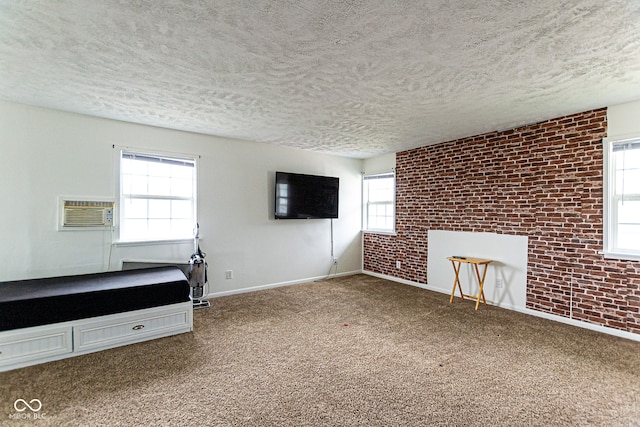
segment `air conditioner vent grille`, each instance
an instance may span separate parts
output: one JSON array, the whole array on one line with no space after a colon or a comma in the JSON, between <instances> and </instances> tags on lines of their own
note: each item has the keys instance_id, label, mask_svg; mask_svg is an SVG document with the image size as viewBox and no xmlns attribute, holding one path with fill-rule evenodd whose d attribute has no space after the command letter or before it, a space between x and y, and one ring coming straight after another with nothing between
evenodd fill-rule
<instances>
[{"instance_id":1,"label":"air conditioner vent grille","mask_svg":"<svg viewBox=\"0 0 640 427\"><path fill-rule=\"evenodd\" d=\"M65 208L77 207L90 208L105 208L112 209L114 204L113 202L107 201L96 201L74 200L65 200L64 203Z\"/></svg>"},{"instance_id":2,"label":"air conditioner vent grille","mask_svg":"<svg viewBox=\"0 0 640 427\"><path fill-rule=\"evenodd\" d=\"M78 200L64 200L62 204L63 217L62 228L104 227L113 225L113 217L114 201Z\"/></svg>"}]
</instances>

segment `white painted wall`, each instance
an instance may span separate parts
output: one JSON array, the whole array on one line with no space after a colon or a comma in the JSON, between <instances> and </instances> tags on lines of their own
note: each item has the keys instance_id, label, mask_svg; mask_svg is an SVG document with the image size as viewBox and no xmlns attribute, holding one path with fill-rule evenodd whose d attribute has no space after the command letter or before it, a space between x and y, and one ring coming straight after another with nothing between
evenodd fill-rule
<instances>
[{"instance_id":1,"label":"white painted wall","mask_svg":"<svg viewBox=\"0 0 640 427\"><path fill-rule=\"evenodd\" d=\"M334 221L334 251L339 260L338 274L361 270L360 206L362 161L251 142L241 141L138 125L4 102L0 102L0 212L0 281L120 269L122 260L187 261L193 250L192 242L177 244L112 245L111 231L56 231L57 199L61 194L84 197L116 198L116 156L112 145L200 155L198 173L198 211L202 249L209 264L210 293L221 294L302 281L325 276L331 268L331 247L330 220L273 220L273 191L275 170L340 177L340 218ZM225 270L234 270L234 279L225 279Z\"/></svg>"},{"instance_id":2,"label":"white painted wall","mask_svg":"<svg viewBox=\"0 0 640 427\"><path fill-rule=\"evenodd\" d=\"M451 262L447 258L453 256L460 256L489 259L494 261L488 266L483 289L485 297L488 303L511 309L526 309L526 293L527 253L528 238L524 236L517 236L482 232L480 233L428 230L428 249L427 274L428 288L445 293L451 293L455 278L455 273ZM466 295L478 295L478 281L472 265L462 263L459 276L463 291ZM460 291L456 290L455 297L460 298ZM502 283L502 287L496 286L499 278ZM479 273L482 274L482 266Z\"/></svg>"},{"instance_id":3,"label":"white painted wall","mask_svg":"<svg viewBox=\"0 0 640 427\"><path fill-rule=\"evenodd\" d=\"M620 140L640 137L640 99L633 102L611 106L607 110L607 122L608 126L607 139L612 140Z\"/></svg>"},{"instance_id":4,"label":"white painted wall","mask_svg":"<svg viewBox=\"0 0 640 427\"><path fill-rule=\"evenodd\" d=\"M364 160L363 169L363 174L372 174L388 172L395 170L396 160L396 155L397 154L393 153L383 155L370 158Z\"/></svg>"}]
</instances>

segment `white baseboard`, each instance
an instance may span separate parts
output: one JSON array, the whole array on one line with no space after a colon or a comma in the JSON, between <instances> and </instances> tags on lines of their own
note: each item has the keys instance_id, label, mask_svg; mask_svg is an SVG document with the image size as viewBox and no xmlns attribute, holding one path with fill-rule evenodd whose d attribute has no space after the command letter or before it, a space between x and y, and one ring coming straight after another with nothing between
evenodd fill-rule
<instances>
[{"instance_id":1,"label":"white baseboard","mask_svg":"<svg viewBox=\"0 0 640 427\"><path fill-rule=\"evenodd\" d=\"M638 342L640 342L640 334L624 331L613 328L587 322L571 318L564 317L527 308L523 309L515 309L515 311L530 315L547 319L574 326L623 338Z\"/></svg>"},{"instance_id":2,"label":"white baseboard","mask_svg":"<svg viewBox=\"0 0 640 427\"><path fill-rule=\"evenodd\" d=\"M361 269L356 271L337 273L335 274L319 276L282 282L261 285L227 291L211 292L203 299L207 299L251 292L299 284L339 277L349 276L362 273Z\"/></svg>"},{"instance_id":3,"label":"white baseboard","mask_svg":"<svg viewBox=\"0 0 640 427\"><path fill-rule=\"evenodd\" d=\"M635 341L640 342L640 334L637 334L583 321L564 317L527 308L516 307L509 304L495 304L487 301L488 304L515 311L525 314L543 318L554 321L595 331ZM431 287L426 284L411 281L391 276L363 270L362 273L376 277L428 290L446 294L450 294L449 291L445 291L439 288Z\"/></svg>"}]
</instances>

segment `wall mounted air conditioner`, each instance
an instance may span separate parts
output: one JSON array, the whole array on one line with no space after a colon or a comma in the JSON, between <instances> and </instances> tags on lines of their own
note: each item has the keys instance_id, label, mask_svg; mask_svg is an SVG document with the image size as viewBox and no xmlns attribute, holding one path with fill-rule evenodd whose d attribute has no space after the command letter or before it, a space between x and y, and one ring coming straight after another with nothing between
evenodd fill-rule
<instances>
[{"instance_id":1,"label":"wall mounted air conditioner","mask_svg":"<svg viewBox=\"0 0 640 427\"><path fill-rule=\"evenodd\" d=\"M60 198L59 230L74 230L103 229L113 226L114 208L115 203L113 200L81 199Z\"/></svg>"}]
</instances>

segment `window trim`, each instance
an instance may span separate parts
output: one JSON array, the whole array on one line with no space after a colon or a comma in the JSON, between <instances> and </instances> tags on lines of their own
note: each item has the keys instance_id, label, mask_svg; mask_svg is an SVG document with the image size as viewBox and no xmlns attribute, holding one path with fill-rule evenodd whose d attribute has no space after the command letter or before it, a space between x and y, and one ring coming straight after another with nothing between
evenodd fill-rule
<instances>
[{"instance_id":1,"label":"window trim","mask_svg":"<svg viewBox=\"0 0 640 427\"><path fill-rule=\"evenodd\" d=\"M152 199L187 200L193 199L193 212L194 228L198 221L198 193L199 155L194 154L169 152L158 150L143 149L134 147L112 145L115 151L114 155L116 186L116 212L114 216L114 246L130 246L150 244L169 244L182 243L192 241L193 237L189 237L167 238L166 236L148 239L139 239L123 240L121 234L122 219L123 212L122 205L123 199L121 162L123 158L123 153L128 153L141 156L141 157L164 158L170 161L178 161L183 160L189 163L193 163L195 170L193 182L193 198L162 196L153 196Z\"/></svg>"},{"instance_id":2,"label":"window trim","mask_svg":"<svg viewBox=\"0 0 640 427\"><path fill-rule=\"evenodd\" d=\"M602 253L604 257L609 259L630 260L640 260L640 251L630 251L622 249L616 247L617 229L617 224L615 220L617 217L617 198L615 195L615 174L613 156L614 146L628 144L640 145L640 137L619 139L603 138L603 244L603 249Z\"/></svg>"},{"instance_id":3,"label":"window trim","mask_svg":"<svg viewBox=\"0 0 640 427\"><path fill-rule=\"evenodd\" d=\"M362 231L366 233L396 235L396 175L394 169L387 171L367 174L363 172L362 183ZM368 228L368 208L370 203L368 200L368 194L365 194L365 181L370 179L385 178L390 176L393 180L392 200L389 202L371 202L372 204L383 205L391 204L393 208L392 228L390 229Z\"/></svg>"}]
</instances>

